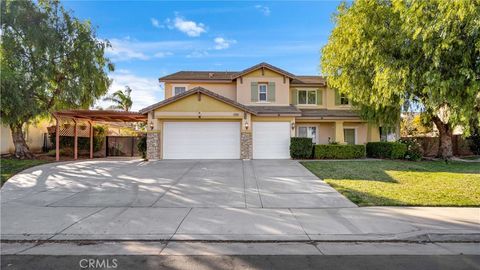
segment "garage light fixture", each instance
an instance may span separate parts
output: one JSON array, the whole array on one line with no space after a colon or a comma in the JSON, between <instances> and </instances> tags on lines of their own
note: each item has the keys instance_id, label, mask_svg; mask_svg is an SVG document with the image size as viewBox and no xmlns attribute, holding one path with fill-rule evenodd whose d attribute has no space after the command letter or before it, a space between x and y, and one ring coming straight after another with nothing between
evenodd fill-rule
<instances>
[{"instance_id":1,"label":"garage light fixture","mask_svg":"<svg viewBox=\"0 0 480 270\"><path fill-rule=\"evenodd\" d=\"M295 128L295 124L293 121L291 124L291 129L294 130Z\"/></svg>"},{"instance_id":2,"label":"garage light fixture","mask_svg":"<svg viewBox=\"0 0 480 270\"><path fill-rule=\"evenodd\" d=\"M245 122L245 129L248 130L249 126L248 122Z\"/></svg>"},{"instance_id":3,"label":"garage light fixture","mask_svg":"<svg viewBox=\"0 0 480 270\"><path fill-rule=\"evenodd\" d=\"M150 124L150 130L153 130L154 126L153 121L151 121Z\"/></svg>"}]
</instances>

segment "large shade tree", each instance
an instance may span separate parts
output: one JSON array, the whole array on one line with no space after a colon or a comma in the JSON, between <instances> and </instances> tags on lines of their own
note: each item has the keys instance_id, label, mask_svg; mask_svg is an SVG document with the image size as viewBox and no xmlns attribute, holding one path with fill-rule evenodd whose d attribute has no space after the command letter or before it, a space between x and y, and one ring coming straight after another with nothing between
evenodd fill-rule
<instances>
[{"instance_id":1,"label":"large shade tree","mask_svg":"<svg viewBox=\"0 0 480 270\"><path fill-rule=\"evenodd\" d=\"M452 156L452 133L455 125L463 125L466 136L471 132L472 118L476 116L476 122L472 124L478 126L478 110L475 110L476 100L480 90L480 0L453 1L433 0L425 1L405 0L360 0L349 4L341 4L334 18L335 26L327 44L322 50L321 68L327 79L330 86L347 95L357 106L364 118L386 125L393 125L398 122L401 108L413 107L420 111L433 122L439 131L440 139L439 155L445 158Z\"/></svg>"},{"instance_id":2,"label":"large shade tree","mask_svg":"<svg viewBox=\"0 0 480 270\"><path fill-rule=\"evenodd\" d=\"M23 1L15 1L7 0L1 2L1 18L2 38L0 46L1 82L1 121L11 128L13 141L15 146L15 156L19 158L31 158L32 154L26 144L22 130L25 125L37 117L46 115L55 110L70 108L88 108L97 99L106 93L110 84L107 72L113 70L113 65L104 55L105 49L109 46L108 42L98 39L90 23L75 18L55 0Z\"/></svg>"}]
</instances>

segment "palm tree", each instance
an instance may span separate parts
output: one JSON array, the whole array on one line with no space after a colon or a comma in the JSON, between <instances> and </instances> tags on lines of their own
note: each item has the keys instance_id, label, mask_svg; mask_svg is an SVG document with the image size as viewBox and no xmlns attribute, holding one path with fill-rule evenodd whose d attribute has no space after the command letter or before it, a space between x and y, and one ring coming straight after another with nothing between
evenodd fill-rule
<instances>
[{"instance_id":1,"label":"palm tree","mask_svg":"<svg viewBox=\"0 0 480 270\"><path fill-rule=\"evenodd\" d=\"M129 111L132 105L132 101L131 96L132 89L128 86L126 86L124 90L119 90L108 96L103 99L105 101L110 101L114 103L114 105L112 105L108 108L114 109L118 109L126 111Z\"/></svg>"}]
</instances>

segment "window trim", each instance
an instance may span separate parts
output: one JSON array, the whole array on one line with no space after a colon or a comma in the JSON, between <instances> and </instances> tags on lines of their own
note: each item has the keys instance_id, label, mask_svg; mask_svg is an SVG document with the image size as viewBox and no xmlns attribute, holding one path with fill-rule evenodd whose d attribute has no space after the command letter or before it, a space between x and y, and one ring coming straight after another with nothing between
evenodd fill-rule
<instances>
[{"instance_id":1,"label":"window trim","mask_svg":"<svg viewBox=\"0 0 480 270\"><path fill-rule=\"evenodd\" d=\"M268 103L268 83L262 83L264 82L260 83L259 81L257 88L258 86L258 103ZM260 95L261 97L261 93L260 88L263 84L265 87L265 100L261 100Z\"/></svg>"},{"instance_id":2,"label":"window trim","mask_svg":"<svg viewBox=\"0 0 480 270\"><path fill-rule=\"evenodd\" d=\"M185 91L188 91L188 84L173 84L171 87L171 95L172 97L175 96L175 88L178 87L185 87Z\"/></svg>"},{"instance_id":3,"label":"window trim","mask_svg":"<svg viewBox=\"0 0 480 270\"><path fill-rule=\"evenodd\" d=\"M304 127L307 128L307 135L308 133L308 128L315 128L315 141L312 140L312 141L314 144L318 144L319 138L319 127L315 125L298 125L295 132L296 136L300 137L299 132L300 128Z\"/></svg>"},{"instance_id":4,"label":"window trim","mask_svg":"<svg viewBox=\"0 0 480 270\"><path fill-rule=\"evenodd\" d=\"M354 131L354 145L357 145L358 143L358 127L345 126L344 125L343 130L345 133L345 129L353 129ZM346 144L345 138L345 134L344 137L344 141Z\"/></svg>"},{"instance_id":5,"label":"window trim","mask_svg":"<svg viewBox=\"0 0 480 270\"><path fill-rule=\"evenodd\" d=\"M340 104L338 105L343 106L348 106L350 105L350 101L346 95L344 94L340 94ZM342 104L342 100L346 100L347 102L346 104Z\"/></svg>"},{"instance_id":6,"label":"window trim","mask_svg":"<svg viewBox=\"0 0 480 270\"><path fill-rule=\"evenodd\" d=\"M318 89L297 89L297 105L306 106L317 106L318 101L318 97L317 92ZM308 92L310 91L313 91L315 94L315 102L312 104L308 103ZM299 95L301 91L303 91L307 92L306 97L306 101L307 103L301 104L303 103L300 103Z\"/></svg>"}]
</instances>

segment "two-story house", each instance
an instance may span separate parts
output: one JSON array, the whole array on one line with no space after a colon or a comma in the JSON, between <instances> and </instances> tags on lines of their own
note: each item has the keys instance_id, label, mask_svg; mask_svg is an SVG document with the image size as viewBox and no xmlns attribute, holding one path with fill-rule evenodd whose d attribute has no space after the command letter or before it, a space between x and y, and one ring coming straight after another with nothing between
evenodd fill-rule
<instances>
[{"instance_id":1,"label":"two-story house","mask_svg":"<svg viewBox=\"0 0 480 270\"><path fill-rule=\"evenodd\" d=\"M238 72L208 71L181 71L158 79L165 84L165 99L141 110L142 114L148 114L147 155L150 159L284 159L289 157L290 136L311 137L315 144L326 144L333 142L352 144L363 144L367 142L380 140L379 128L363 120L353 111L348 99L327 87L325 79L320 76L298 76L266 63L262 63Z\"/></svg>"}]
</instances>

